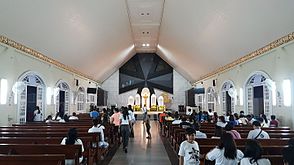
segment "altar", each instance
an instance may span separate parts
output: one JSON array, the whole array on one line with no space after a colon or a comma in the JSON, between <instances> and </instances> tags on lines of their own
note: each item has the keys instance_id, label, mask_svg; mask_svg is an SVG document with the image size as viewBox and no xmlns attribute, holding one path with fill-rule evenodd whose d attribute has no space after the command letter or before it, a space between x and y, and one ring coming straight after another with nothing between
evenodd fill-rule
<instances>
[{"instance_id":1,"label":"altar","mask_svg":"<svg viewBox=\"0 0 294 165\"><path fill-rule=\"evenodd\" d=\"M128 101L128 105L131 105L133 108L135 112L141 112L141 108L145 106L149 112L162 112L165 111L166 108L164 104L164 100L163 96L158 96L158 97L154 94L151 95L151 94L148 88L144 87L146 88L143 88L141 94L136 94L135 99L133 96L129 96ZM156 114L158 113L153 113ZM152 113L148 113L150 114Z\"/></svg>"}]
</instances>

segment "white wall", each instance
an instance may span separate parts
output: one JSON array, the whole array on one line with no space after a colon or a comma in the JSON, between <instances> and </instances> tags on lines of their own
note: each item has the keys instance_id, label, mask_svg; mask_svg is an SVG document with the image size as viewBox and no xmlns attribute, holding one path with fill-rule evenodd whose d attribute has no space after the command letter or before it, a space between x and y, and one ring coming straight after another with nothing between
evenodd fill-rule
<instances>
[{"instance_id":1,"label":"white wall","mask_svg":"<svg viewBox=\"0 0 294 165\"><path fill-rule=\"evenodd\" d=\"M116 71L115 73L111 75L108 79L103 82L102 87L104 90L108 91L108 105L111 105L116 104L119 106L124 106L127 104L129 95L130 96L135 96L137 92L137 89L135 89L119 95L119 71ZM179 104L185 105L185 91L191 88L191 87L190 83L174 70L173 73L173 86L174 94L169 94L169 96L172 100L172 102L169 106L168 108L175 110L177 110ZM160 96L163 92L163 91L155 89L155 92L156 96Z\"/></svg>"},{"instance_id":2,"label":"white wall","mask_svg":"<svg viewBox=\"0 0 294 165\"><path fill-rule=\"evenodd\" d=\"M283 105L283 101L281 107L277 106L273 106L273 114L281 121L282 125L285 125L294 127L294 121L293 123L294 115L293 107L294 101L293 97L294 95L293 89L294 87L294 67L293 63L294 59L294 42L292 42L281 46L271 51L248 62L239 65L223 73L220 73L208 79L198 81L203 81L203 85L206 89L212 85L212 81L216 78L216 91L220 96L220 91L223 84L226 80L232 80L237 90L238 99L237 100L236 111L238 112L242 110L246 111L245 106L246 102L244 100L244 106L240 106L240 101L239 89L243 87L244 95L245 100L245 91L244 87L247 80L249 79L250 75L256 71L262 71L268 74L273 81L276 82L277 90L281 95L283 97L282 83L284 79L291 79L292 89L291 91L292 95L292 107L287 107ZM216 109L220 114L221 110L221 105L217 103Z\"/></svg>"},{"instance_id":3,"label":"white wall","mask_svg":"<svg viewBox=\"0 0 294 165\"><path fill-rule=\"evenodd\" d=\"M12 96L12 88L13 84L17 81L20 75L27 71L33 71L37 73L41 77L47 87L55 88L58 80L63 80L68 83L71 91L76 91L78 87L75 84L75 79L79 79L79 85L85 88L86 91L87 87L99 86L96 82L72 73L63 70L59 68L54 65L47 63L13 48L3 44L0 44L0 79L8 79L8 97ZM0 125L8 125L8 118L11 118L12 122L16 122L17 116L17 105L14 105L13 100L9 98L6 105L0 105L0 113L1 111L0 120ZM48 105L46 103L46 97L45 99L45 115L44 117L50 114L55 114L54 104ZM77 109L76 105L70 103L70 114ZM91 84L88 83L91 82Z\"/></svg>"}]
</instances>

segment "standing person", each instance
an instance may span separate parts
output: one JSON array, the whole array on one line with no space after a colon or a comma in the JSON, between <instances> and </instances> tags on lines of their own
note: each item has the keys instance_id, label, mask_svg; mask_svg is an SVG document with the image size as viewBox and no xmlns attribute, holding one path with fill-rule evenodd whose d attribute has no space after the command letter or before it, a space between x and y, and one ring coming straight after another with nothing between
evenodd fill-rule
<instances>
[{"instance_id":1,"label":"standing person","mask_svg":"<svg viewBox=\"0 0 294 165\"><path fill-rule=\"evenodd\" d=\"M259 141L253 140L249 140L246 142L244 154L244 158L241 160L241 164L239 165L271 165L271 164L269 160L270 159L262 158L262 149L258 142Z\"/></svg>"},{"instance_id":2,"label":"standing person","mask_svg":"<svg viewBox=\"0 0 294 165\"><path fill-rule=\"evenodd\" d=\"M151 135L150 131L151 127L150 122L150 115L147 115L145 124L147 133L149 135L145 138L150 139L151 139Z\"/></svg>"},{"instance_id":3,"label":"standing person","mask_svg":"<svg viewBox=\"0 0 294 165\"><path fill-rule=\"evenodd\" d=\"M115 131L118 133L119 133L119 129L118 131L120 124L120 113L118 108L113 109L115 110L115 112L110 118L110 123L113 124L114 124Z\"/></svg>"},{"instance_id":4,"label":"standing person","mask_svg":"<svg viewBox=\"0 0 294 165\"><path fill-rule=\"evenodd\" d=\"M34 121L42 121L42 114L40 110L38 109L36 114L34 114L33 122ZM37 107L38 107L38 106L37 105Z\"/></svg>"},{"instance_id":5,"label":"standing person","mask_svg":"<svg viewBox=\"0 0 294 165\"><path fill-rule=\"evenodd\" d=\"M218 146L207 153L206 158L207 159L213 161L215 160L215 165L238 165L239 161L243 158L243 153L239 150L237 148L234 140L231 134L227 133L224 133L221 137L220 142Z\"/></svg>"},{"instance_id":6,"label":"standing person","mask_svg":"<svg viewBox=\"0 0 294 165\"><path fill-rule=\"evenodd\" d=\"M84 152L84 148L83 145L82 140L78 138L78 136L76 128L70 128L68 132L68 134L66 138L65 136L62 140L61 144L64 145L68 145L79 144L81 145L82 153ZM74 164L73 162L75 161L73 160L66 160L65 163L66 165L68 164ZM82 155L79 159L80 164L81 163L83 159L83 157Z\"/></svg>"},{"instance_id":7,"label":"standing person","mask_svg":"<svg viewBox=\"0 0 294 165\"><path fill-rule=\"evenodd\" d=\"M105 127L101 124L101 120L97 119L93 119L93 125L88 131L88 133L100 133L101 137L100 135L100 140L102 141L99 141L98 146L103 148L107 148L109 145L106 141L105 143L104 132Z\"/></svg>"},{"instance_id":8,"label":"standing person","mask_svg":"<svg viewBox=\"0 0 294 165\"><path fill-rule=\"evenodd\" d=\"M144 125L147 115L147 108L145 103L142 109L143 117L143 123Z\"/></svg>"},{"instance_id":9,"label":"standing person","mask_svg":"<svg viewBox=\"0 0 294 165\"><path fill-rule=\"evenodd\" d=\"M134 138L134 132L133 125L134 125L136 121L134 113L131 105L128 105L128 112L131 118L131 128L130 126L131 130L130 129L131 133L130 131L130 137L133 138Z\"/></svg>"},{"instance_id":10,"label":"standing person","mask_svg":"<svg viewBox=\"0 0 294 165\"><path fill-rule=\"evenodd\" d=\"M248 134L247 139L270 139L269 134L261 129L261 125L259 121L254 121L252 125L253 125L254 130L251 130Z\"/></svg>"},{"instance_id":11,"label":"standing person","mask_svg":"<svg viewBox=\"0 0 294 165\"><path fill-rule=\"evenodd\" d=\"M128 112L127 108L123 107L123 110L121 115L120 116L120 123L121 133L123 145L123 149L125 152L126 153L128 152L127 149L129 139L130 131L131 122L131 118Z\"/></svg>"},{"instance_id":12,"label":"standing person","mask_svg":"<svg viewBox=\"0 0 294 165\"><path fill-rule=\"evenodd\" d=\"M179 165L199 165L200 163L200 152L198 144L194 139L195 139L195 130L192 128L187 128L186 131L186 139L188 140L183 141L180 145L179 154L178 152L179 158Z\"/></svg>"}]
</instances>

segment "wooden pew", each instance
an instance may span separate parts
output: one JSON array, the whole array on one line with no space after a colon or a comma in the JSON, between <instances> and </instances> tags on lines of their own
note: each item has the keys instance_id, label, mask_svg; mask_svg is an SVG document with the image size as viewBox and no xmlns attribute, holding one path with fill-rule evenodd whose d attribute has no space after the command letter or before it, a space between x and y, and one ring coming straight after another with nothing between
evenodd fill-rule
<instances>
[{"instance_id":1,"label":"wooden pew","mask_svg":"<svg viewBox=\"0 0 294 165\"><path fill-rule=\"evenodd\" d=\"M26 155L10 155L0 154L0 164L7 165L30 165L34 164L39 165L39 164L46 165L62 165L62 163L65 159L65 155L61 154L44 154Z\"/></svg>"},{"instance_id":2,"label":"wooden pew","mask_svg":"<svg viewBox=\"0 0 294 165\"><path fill-rule=\"evenodd\" d=\"M17 155L24 155L43 154L63 154L65 155L65 159L72 159L75 161L75 165L79 165L79 158L81 155L81 145L70 145L52 144L0 144L0 154Z\"/></svg>"}]
</instances>

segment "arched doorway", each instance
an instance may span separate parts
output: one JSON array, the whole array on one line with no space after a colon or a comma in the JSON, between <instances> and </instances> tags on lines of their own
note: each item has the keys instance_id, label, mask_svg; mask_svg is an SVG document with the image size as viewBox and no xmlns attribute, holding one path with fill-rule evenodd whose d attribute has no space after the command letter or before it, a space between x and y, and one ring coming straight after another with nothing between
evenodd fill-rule
<instances>
[{"instance_id":1,"label":"arched doorway","mask_svg":"<svg viewBox=\"0 0 294 165\"><path fill-rule=\"evenodd\" d=\"M83 87L79 87L77 93L77 111L84 111L85 109L85 89Z\"/></svg>"},{"instance_id":2,"label":"arched doorway","mask_svg":"<svg viewBox=\"0 0 294 165\"><path fill-rule=\"evenodd\" d=\"M211 87L210 86L207 90L207 110L211 109L213 112L215 109L215 92L213 88Z\"/></svg>"},{"instance_id":3,"label":"arched doorway","mask_svg":"<svg viewBox=\"0 0 294 165\"><path fill-rule=\"evenodd\" d=\"M270 84L266 83L268 78L270 80L269 76L265 73L260 71L257 72L253 73L247 81L245 85L246 93L246 105L247 113L257 115L261 114L265 114L268 118L272 113L272 92L270 89Z\"/></svg>"},{"instance_id":4,"label":"arched doorway","mask_svg":"<svg viewBox=\"0 0 294 165\"><path fill-rule=\"evenodd\" d=\"M21 84L17 91L18 99L18 113L17 117L19 123L31 122L33 121L34 113L37 105L40 109L44 117L45 111L45 84L44 82L39 75L35 72L30 71L24 73L20 76L18 80L19 84Z\"/></svg>"},{"instance_id":5,"label":"arched doorway","mask_svg":"<svg viewBox=\"0 0 294 165\"><path fill-rule=\"evenodd\" d=\"M223 85L221 89L222 94L221 98L222 96L222 108L223 114L227 114L229 112L234 113L235 109L235 102L236 92L235 87L232 81L226 81Z\"/></svg>"},{"instance_id":6,"label":"arched doorway","mask_svg":"<svg viewBox=\"0 0 294 165\"><path fill-rule=\"evenodd\" d=\"M56 112L59 112L62 117L65 114L69 114L69 105L70 95L69 97L70 90L69 85L65 82L61 80L57 82L55 90L56 94L55 99L55 108Z\"/></svg>"}]
</instances>

